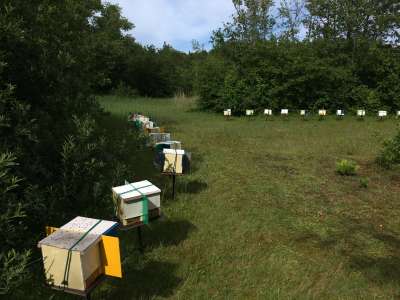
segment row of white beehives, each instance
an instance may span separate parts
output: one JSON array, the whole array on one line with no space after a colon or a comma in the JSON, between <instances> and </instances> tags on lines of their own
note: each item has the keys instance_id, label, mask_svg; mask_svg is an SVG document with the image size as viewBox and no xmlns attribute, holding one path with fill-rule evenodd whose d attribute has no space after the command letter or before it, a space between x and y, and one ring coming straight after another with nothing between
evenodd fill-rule
<instances>
[{"instance_id":1,"label":"row of white beehives","mask_svg":"<svg viewBox=\"0 0 400 300\"><path fill-rule=\"evenodd\" d=\"M387 111L382 110L377 112L378 117L386 117L389 115ZM361 117L367 116L366 115L366 111L364 110L357 110L356 116ZM265 109L264 111L264 115L267 116L272 116L273 114L273 110L271 109ZM328 114L327 110L323 109L319 109L321 110L318 110L318 115L321 116L325 116ZM255 110L251 109L247 109L246 112L246 116L251 116L255 115ZM336 116L342 117L346 115L344 110L337 110L336 112ZM280 114L280 115L285 116L289 115L289 109L281 109ZM306 110L301 110L299 111L301 116L305 116L310 115L310 111ZM232 111L231 109L228 109L224 110L224 116L232 116ZM400 117L400 111L397 111L396 114L397 117Z\"/></svg>"},{"instance_id":2,"label":"row of white beehives","mask_svg":"<svg viewBox=\"0 0 400 300\"><path fill-rule=\"evenodd\" d=\"M152 220L158 218L161 214L161 205L160 198L161 190L149 181L145 181L135 182L131 183L127 182L123 185L112 188L114 206L116 215L120 221L125 226L138 226L149 223ZM186 151L182 149L182 145L180 141L172 141L170 133L161 132L155 133L148 132L149 143L155 150L155 160L156 164L164 174L178 175L187 173L187 164L189 155ZM131 120L138 123L151 121L149 117L138 114L134 114ZM139 127L146 132L146 126Z\"/></svg>"}]
</instances>

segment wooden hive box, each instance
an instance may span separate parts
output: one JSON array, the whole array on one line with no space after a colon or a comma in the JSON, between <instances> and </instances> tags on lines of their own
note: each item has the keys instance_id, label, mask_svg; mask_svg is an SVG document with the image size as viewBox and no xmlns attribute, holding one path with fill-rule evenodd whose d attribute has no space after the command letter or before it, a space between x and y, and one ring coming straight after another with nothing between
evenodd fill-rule
<instances>
[{"instance_id":1,"label":"wooden hive box","mask_svg":"<svg viewBox=\"0 0 400 300\"><path fill-rule=\"evenodd\" d=\"M69 291L84 292L90 289L103 274L118 277L122 277L118 238L105 236L113 231L119 225L115 222L81 217L77 217L39 242L37 247L41 248L44 264L44 268L47 282L55 288L60 288ZM69 260L69 268L67 263Z\"/></svg>"},{"instance_id":2,"label":"wooden hive box","mask_svg":"<svg viewBox=\"0 0 400 300\"><path fill-rule=\"evenodd\" d=\"M124 226L136 224L139 225L144 224L146 216L150 220L160 216L161 213L160 208L160 198L161 190L150 182L146 180L145 181L135 182L112 188L114 202L116 209L116 215ZM144 195L147 197L148 201L145 203Z\"/></svg>"},{"instance_id":3,"label":"wooden hive box","mask_svg":"<svg viewBox=\"0 0 400 300\"><path fill-rule=\"evenodd\" d=\"M253 116L254 114L254 110L250 109L247 109L246 112L246 116Z\"/></svg>"},{"instance_id":4,"label":"wooden hive box","mask_svg":"<svg viewBox=\"0 0 400 300\"><path fill-rule=\"evenodd\" d=\"M318 110L320 111L318 112L320 117L326 116L327 115L327 111L324 109L320 109L322 110Z\"/></svg>"},{"instance_id":5,"label":"wooden hive box","mask_svg":"<svg viewBox=\"0 0 400 300\"><path fill-rule=\"evenodd\" d=\"M163 173L172 174L178 174L178 175L187 173L189 171L190 165L190 160L185 151L186 150L178 149L164 149L163 151L163 155L164 161L162 165L163 165Z\"/></svg>"},{"instance_id":6,"label":"wooden hive box","mask_svg":"<svg viewBox=\"0 0 400 300\"><path fill-rule=\"evenodd\" d=\"M152 145L156 145L157 143L170 141L171 139L171 134L169 133L150 133L149 136L149 144Z\"/></svg>"},{"instance_id":7,"label":"wooden hive box","mask_svg":"<svg viewBox=\"0 0 400 300\"><path fill-rule=\"evenodd\" d=\"M265 109L264 111L264 115L268 116L272 116L273 112L272 114L272 109Z\"/></svg>"},{"instance_id":8,"label":"wooden hive box","mask_svg":"<svg viewBox=\"0 0 400 300\"><path fill-rule=\"evenodd\" d=\"M286 116L289 114L289 110L287 109L281 109L281 115Z\"/></svg>"},{"instance_id":9,"label":"wooden hive box","mask_svg":"<svg viewBox=\"0 0 400 300\"><path fill-rule=\"evenodd\" d=\"M364 117L366 115L366 111L364 110L357 110L357 116L360 117Z\"/></svg>"},{"instance_id":10,"label":"wooden hive box","mask_svg":"<svg viewBox=\"0 0 400 300\"><path fill-rule=\"evenodd\" d=\"M224 112L224 116L231 116L232 114L232 113L231 109L225 109Z\"/></svg>"},{"instance_id":11,"label":"wooden hive box","mask_svg":"<svg viewBox=\"0 0 400 300\"><path fill-rule=\"evenodd\" d=\"M181 143L180 141L166 141L164 142L156 143L155 146L156 152L163 152L164 149L173 149L177 150L182 148Z\"/></svg>"},{"instance_id":12,"label":"wooden hive box","mask_svg":"<svg viewBox=\"0 0 400 300\"><path fill-rule=\"evenodd\" d=\"M148 134L155 133L161 133L161 131L160 127L155 127L151 128L145 128L145 132Z\"/></svg>"},{"instance_id":13,"label":"wooden hive box","mask_svg":"<svg viewBox=\"0 0 400 300\"><path fill-rule=\"evenodd\" d=\"M387 117L387 111L379 111L378 113L378 117L382 118Z\"/></svg>"}]
</instances>

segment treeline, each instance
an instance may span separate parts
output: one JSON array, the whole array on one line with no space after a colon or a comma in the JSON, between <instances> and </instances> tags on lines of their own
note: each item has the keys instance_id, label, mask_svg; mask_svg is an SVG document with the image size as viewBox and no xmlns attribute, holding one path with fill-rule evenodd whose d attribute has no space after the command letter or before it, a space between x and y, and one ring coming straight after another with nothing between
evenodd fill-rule
<instances>
[{"instance_id":1,"label":"treeline","mask_svg":"<svg viewBox=\"0 0 400 300\"><path fill-rule=\"evenodd\" d=\"M242 114L247 107L260 110L265 108L278 109L282 108L297 109L341 109L352 110L363 107L369 111L384 109L392 111L400 109L400 5L399 1L341 0L334 1L318 0L282 0L280 4L278 14L273 14L273 0L233 0L236 10L231 22L213 33L213 48L202 64L198 65L197 76L195 84L202 108L217 111L230 108L237 114Z\"/></svg>"}]
</instances>

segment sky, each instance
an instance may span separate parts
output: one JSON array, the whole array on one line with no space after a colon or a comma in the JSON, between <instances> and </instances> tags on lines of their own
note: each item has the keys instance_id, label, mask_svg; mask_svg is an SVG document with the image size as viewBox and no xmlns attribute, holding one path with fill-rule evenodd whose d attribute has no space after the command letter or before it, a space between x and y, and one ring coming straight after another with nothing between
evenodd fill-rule
<instances>
[{"instance_id":1,"label":"sky","mask_svg":"<svg viewBox=\"0 0 400 300\"><path fill-rule=\"evenodd\" d=\"M231 0L108 0L108 2L119 4L122 9L122 13L130 22L134 23L135 27L130 33L134 36L136 40L142 44L147 45L153 44L157 47L161 47L165 41L176 49L187 52L192 50L192 39L198 40L207 49L211 48L209 43L212 31L222 26L224 22L229 21L234 10L233 5Z\"/></svg>"}]
</instances>

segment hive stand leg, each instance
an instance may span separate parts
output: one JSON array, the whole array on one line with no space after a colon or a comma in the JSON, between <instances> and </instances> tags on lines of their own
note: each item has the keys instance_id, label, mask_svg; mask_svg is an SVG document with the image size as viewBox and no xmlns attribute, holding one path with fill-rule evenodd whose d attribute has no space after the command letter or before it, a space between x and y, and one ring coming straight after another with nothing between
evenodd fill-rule
<instances>
[{"instance_id":1,"label":"hive stand leg","mask_svg":"<svg viewBox=\"0 0 400 300\"><path fill-rule=\"evenodd\" d=\"M176 176L174 173L172 176L172 198L175 199L176 189Z\"/></svg>"},{"instance_id":2,"label":"hive stand leg","mask_svg":"<svg viewBox=\"0 0 400 300\"><path fill-rule=\"evenodd\" d=\"M142 239L142 235L141 226L137 227L137 234L138 236L139 250L142 255L144 253L144 249Z\"/></svg>"},{"instance_id":3,"label":"hive stand leg","mask_svg":"<svg viewBox=\"0 0 400 300\"><path fill-rule=\"evenodd\" d=\"M90 293L86 294L85 299L87 300L91 300L91 293L89 292Z\"/></svg>"}]
</instances>

